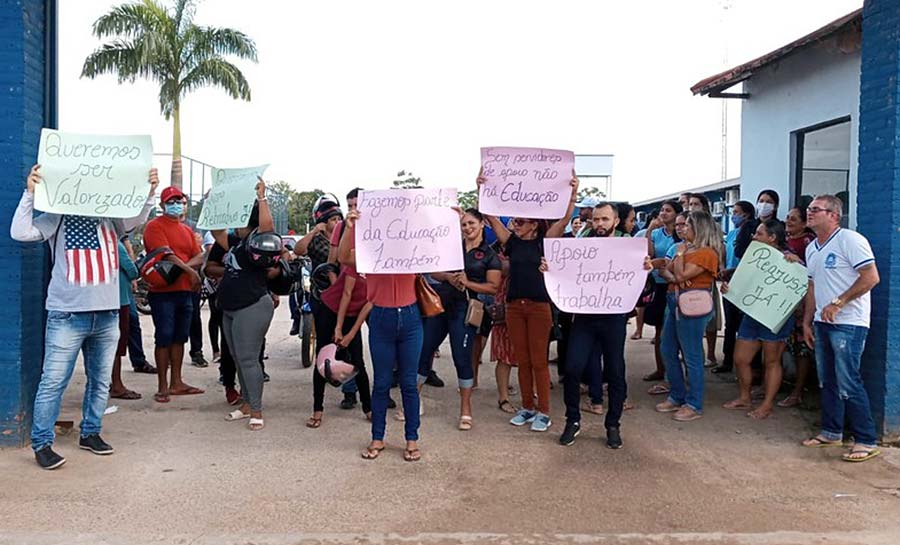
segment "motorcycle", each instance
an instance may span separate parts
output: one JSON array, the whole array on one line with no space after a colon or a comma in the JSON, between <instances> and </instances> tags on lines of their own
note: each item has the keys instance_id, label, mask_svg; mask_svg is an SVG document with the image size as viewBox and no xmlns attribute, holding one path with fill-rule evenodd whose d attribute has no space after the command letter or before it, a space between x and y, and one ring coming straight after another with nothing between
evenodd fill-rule
<instances>
[{"instance_id":1,"label":"motorcycle","mask_svg":"<svg viewBox=\"0 0 900 545\"><path fill-rule=\"evenodd\" d=\"M290 295L292 316L297 326L297 334L300 338L301 344L301 363L303 368L309 368L315 360L315 330L313 324L313 318L310 304L311 298L311 261L306 257L300 257L290 264L294 270L295 284L294 292Z\"/></svg>"}]
</instances>

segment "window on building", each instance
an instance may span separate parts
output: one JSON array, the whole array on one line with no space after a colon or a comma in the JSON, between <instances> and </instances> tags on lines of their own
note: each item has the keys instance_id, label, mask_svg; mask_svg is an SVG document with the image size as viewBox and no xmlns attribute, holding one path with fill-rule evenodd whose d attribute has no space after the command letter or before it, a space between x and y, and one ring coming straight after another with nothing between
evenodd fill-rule
<instances>
[{"instance_id":1,"label":"window on building","mask_svg":"<svg viewBox=\"0 0 900 545\"><path fill-rule=\"evenodd\" d=\"M795 132L796 144L796 205L806 207L818 194L830 194L838 196L844 202L844 215L841 223L847 227L850 197L849 190L851 140L850 135L850 118L842 118Z\"/></svg>"}]
</instances>

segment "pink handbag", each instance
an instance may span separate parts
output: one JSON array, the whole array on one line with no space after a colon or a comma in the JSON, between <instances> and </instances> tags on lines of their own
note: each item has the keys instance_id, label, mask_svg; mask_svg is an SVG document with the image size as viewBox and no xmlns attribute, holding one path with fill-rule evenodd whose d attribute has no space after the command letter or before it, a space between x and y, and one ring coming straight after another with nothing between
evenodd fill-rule
<instances>
[{"instance_id":1,"label":"pink handbag","mask_svg":"<svg viewBox=\"0 0 900 545\"><path fill-rule=\"evenodd\" d=\"M692 318L701 317L707 315L713 311L713 302L711 290L705 289L692 289L679 292L677 297L678 309L680 314L685 317Z\"/></svg>"}]
</instances>

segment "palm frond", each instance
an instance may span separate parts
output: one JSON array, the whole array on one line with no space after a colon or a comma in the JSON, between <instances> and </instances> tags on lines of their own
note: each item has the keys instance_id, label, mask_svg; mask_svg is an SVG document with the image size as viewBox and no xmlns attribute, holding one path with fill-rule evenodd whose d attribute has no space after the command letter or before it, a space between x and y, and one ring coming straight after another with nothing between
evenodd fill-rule
<instances>
[{"instance_id":1,"label":"palm frond","mask_svg":"<svg viewBox=\"0 0 900 545\"><path fill-rule=\"evenodd\" d=\"M152 0L144 0L140 3L124 4L113 8L110 12L97 19L93 26L93 34L100 39L110 36L129 37L136 37L148 32L159 31L165 26L165 21L168 17L164 8Z\"/></svg>"},{"instance_id":2,"label":"palm frond","mask_svg":"<svg viewBox=\"0 0 900 545\"><path fill-rule=\"evenodd\" d=\"M251 97L249 84L242 73L236 66L221 58L210 58L200 63L189 72L181 82L179 96L183 96L188 93L202 87L215 86L222 88L233 98L249 101Z\"/></svg>"},{"instance_id":3,"label":"palm frond","mask_svg":"<svg viewBox=\"0 0 900 545\"><path fill-rule=\"evenodd\" d=\"M178 0L175 7L175 12L173 18L174 25L177 30L179 35L183 35L185 30L191 26L192 26L193 18L196 12L196 4L194 0Z\"/></svg>"},{"instance_id":4,"label":"palm frond","mask_svg":"<svg viewBox=\"0 0 900 545\"><path fill-rule=\"evenodd\" d=\"M193 26L186 30L184 38L184 49L182 53L182 64L188 70L208 59L217 57L232 56L257 62L257 49L254 41L242 32L228 28L220 28Z\"/></svg>"}]
</instances>

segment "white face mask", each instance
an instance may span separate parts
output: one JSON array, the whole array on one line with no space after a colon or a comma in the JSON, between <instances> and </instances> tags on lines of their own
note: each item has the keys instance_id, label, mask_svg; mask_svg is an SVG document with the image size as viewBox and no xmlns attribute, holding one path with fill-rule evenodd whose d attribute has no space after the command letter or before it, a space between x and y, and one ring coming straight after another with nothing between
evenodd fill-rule
<instances>
[{"instance_id":1,"label":"white face mask","mask_svg":"<svg viewBox=\"0 0 900 545\"><path fill-rule=\"evenodd\" d=\"M769 217L773 213L775 208L772 203L762 202L758 202L756 206L757 214L760 217Z\"/></svg>"}]
</instances>

